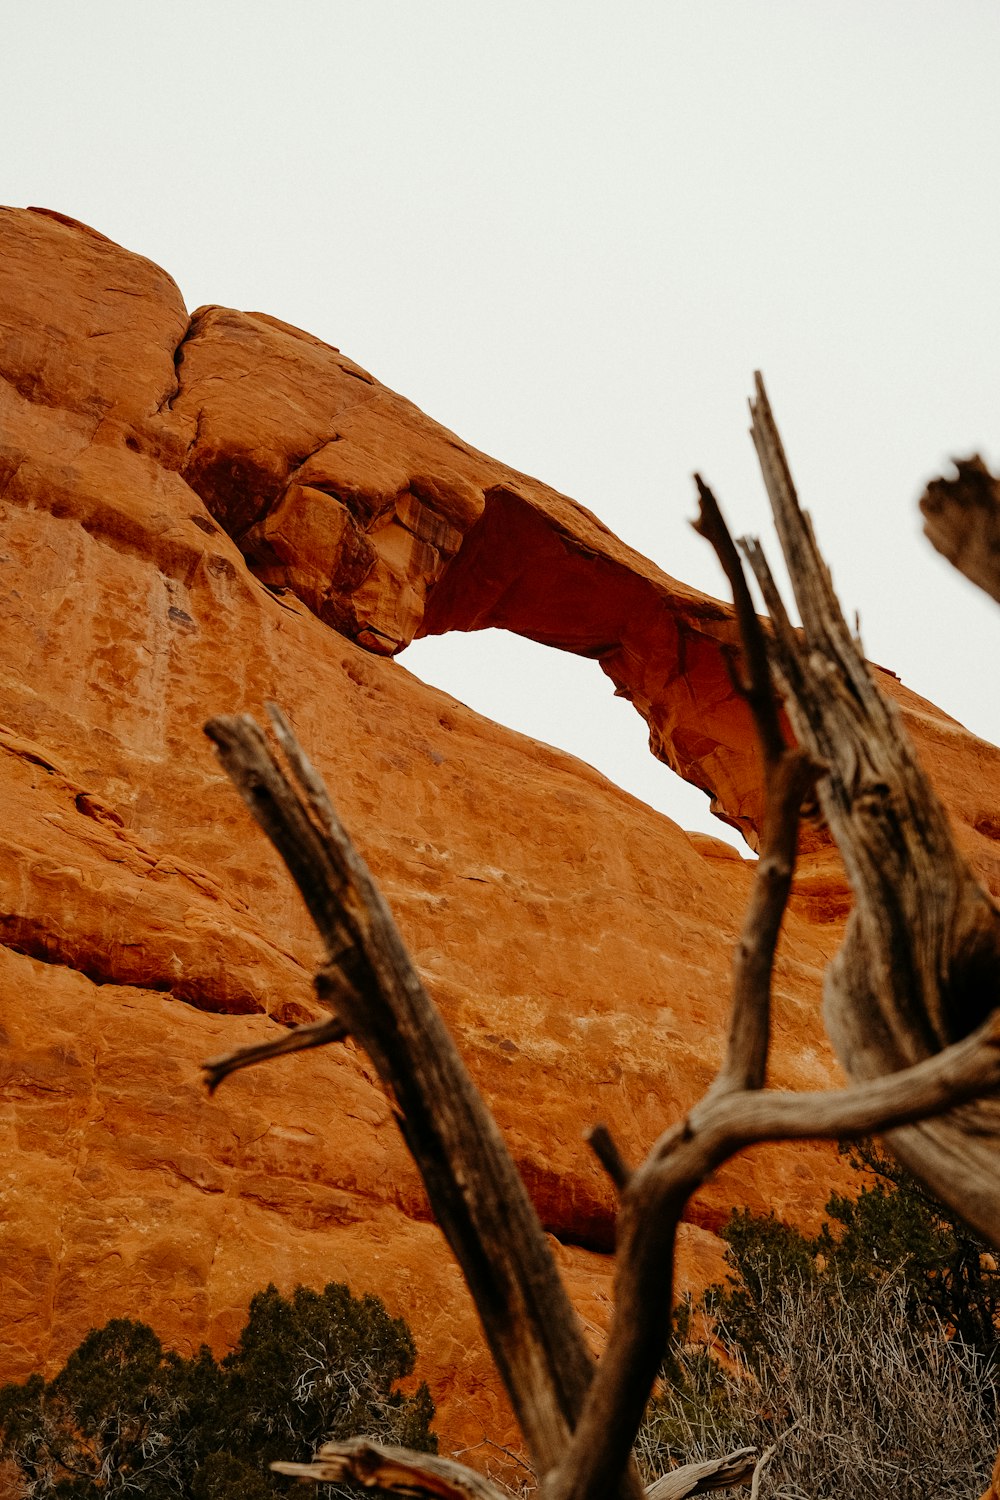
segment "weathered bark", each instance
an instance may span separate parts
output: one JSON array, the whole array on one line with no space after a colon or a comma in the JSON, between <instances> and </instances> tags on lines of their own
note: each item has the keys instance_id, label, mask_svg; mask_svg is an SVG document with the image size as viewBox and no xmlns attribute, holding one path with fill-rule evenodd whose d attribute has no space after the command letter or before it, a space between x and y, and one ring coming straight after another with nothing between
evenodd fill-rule
<instances>
[{"instance_id":1,"label":"weathered bark","mask_svg":"<svg viewBox=\"0 0 1000 1500\"><path fill-rule=\"evenodd\" d=\"M311 1463L278 1462L271 1465L274 1471L288 1476L320 1483L341 1483L351 1481L366 1488L431 1496L439 1500L510 1500L509 1494L466 1466L432 1455L374 1443L361 1437L342 1442L332 1442L322 1445Z\"/></svg>"},{"instance_id":2,"label":"weathered bark","mask_svg":"<svg viewBox=\"0 0 1000 1500\"><path fill-rule=\"evenodd\" d=\"M819 801L845 864L856 899L843 944L825 976L826 1027L849 1076L866 1080L900 1070L966 1036L1000 1003L1000 914L964 863L952 840L946 815L919 764L892 705L878 691L843 616L808 519L801 510L760 376L752 409L752 430L802 623L801 632L792 629L758 546L746 547L771 615L786 706L799 741L828 771L818 787ZM946 1202L995 1243L1000 1244L1000 1103L993 1097L892 1134L891 1148Z\"/></svg>"},{"instance_id":3,"label":"weathered bark","mask_svg":"<svg viewBox=\"0 0 1000 1500\"><path fill-rule=\"evenodd\" d=\"M746 1447L719 1459L686 1465L665 1475L646 1489L646 1500L686 1500L690 1497L751 1483L757 1466L756 1449Z\"/></svg>"},{"instance_id":4,"label":"weathered bark","mask_svg":"<svg viewBox=\"0 0 1000 1500\"><path fill-rule=\"evenodd\" d=\"M974 583L1000 603L1000 483L978 456L956 462L955 478L941 478L929 483L919 504L925 520L925 534L937 550Z\"/></svg>"}]
</instances>

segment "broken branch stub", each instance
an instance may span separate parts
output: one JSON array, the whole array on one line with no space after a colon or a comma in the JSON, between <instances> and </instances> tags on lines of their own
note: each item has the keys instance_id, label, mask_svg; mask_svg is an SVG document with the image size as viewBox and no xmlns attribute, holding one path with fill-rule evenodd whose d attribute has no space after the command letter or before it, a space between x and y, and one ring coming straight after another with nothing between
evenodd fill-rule
<instances>
[{"instance_id":1,"label":"broken branch stub","mask_svg":"<svg viewBox=\"0 0 1000 1500\"><path fill-rule=\"evenodd\" d=\"M937 479L928 484L920 503L925 534L935 548L969 579L1000 603L1000 482L991 473L981 458L977 455L969 459L956 461L955 477Z\"/></svg>"},{"instance_id":2,"label":"broken branch stub","mask_svg":"<svg viewBox=\"0 0 1000 1500\"><path fill-rule=\"evenodd\" d=\"M247 1046L205 1061L202 1065L209 1094L213 1094L223 1081L237 1071L280 1057L345 1040L349 1033L346 1026L338 1017L333 1016L294 1027L282 1037L274 1041Z\"/></svg>"},{"instance_id":3,"label":"broken branch stub","mask_svg":"<svg viewBox=\"0 0 1000 1500\"><path fill-rule=\"evenodd\" d=\"M670 1472L646 1488L646 1500L687 1500L692 1497L736 1486L743 1486L751 1483L758 1463L757 1450L747 1446L721 1458L688 1465Z\"/></svg>"},{"instance_id":4,"label":"broken branch stub","mask_svg":"<svg viewBox=\"0 0 1000 1500\"><path fill-rule=\"evenodd\" d=\"M342 1484L350 1481L367 1489L425 1495L441 1500L510 1500L509 1492L500 1488L475 1471L454 1461L428 1454L375 1443L363 1438L323 1444L310 1463L277 1462L270 1465L273 1471L287 1476L319 1483Z\"/></svg>"}]
</instances>

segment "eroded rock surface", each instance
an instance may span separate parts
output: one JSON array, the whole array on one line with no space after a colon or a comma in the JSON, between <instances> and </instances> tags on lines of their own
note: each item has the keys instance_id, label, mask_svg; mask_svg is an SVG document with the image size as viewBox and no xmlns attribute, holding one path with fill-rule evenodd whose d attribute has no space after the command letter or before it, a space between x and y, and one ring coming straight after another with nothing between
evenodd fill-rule
<instances>
[{"instance_id":1,"label":"eroded rock surface","mask_svg":"<svg viewBox=\"0 0 1000 1500\"><path fill-rule=\"evenodd\" d=\"M517 1440L462 1288L367 1060L350 1043L237 1076L209 1101L200 1085L200 1060L318 1013L309 984L319 947L290 882L220 772L200 728L208 716L281 702L330 786L520 1164L596 1345L607 1322L614 1204L580 1134L601 1117L634 1157L701 1092L717 1061L725 1026L728 959L748 887L749 869L727 846L687 834L576 760L485 721L390 658L417 633L498 625L593 658L648 721L655 753L713 795L721 813L753 839L761 801L752 738L724 662L735 635L729 608L665 576L574 503L465 445L334 349L263 314L204 308L189 318L176 284L160 269L60 215L5 209L0 217L0 933L4 1170L0 1240L10 1290L0 1314L0 1380L58 1365L91 1325L116 1315L145 1318L180 1348L230 1342L257 1287L345 1279L410 1319L436 1399L444 1449ZM835 1074L818 1017L822 973L849 903L835 852L811 836L778 967L774 1081L795 1088L826 1086ZM694 1287L721 1273L716 1226L735 1202L815 1222L839 1167L828 1147L755 1152L722 1172L693 1205L682 1239L682 1276ZM1000 755L884 674L980 874L1000 892Z\"/></svg>"}]
</instances>

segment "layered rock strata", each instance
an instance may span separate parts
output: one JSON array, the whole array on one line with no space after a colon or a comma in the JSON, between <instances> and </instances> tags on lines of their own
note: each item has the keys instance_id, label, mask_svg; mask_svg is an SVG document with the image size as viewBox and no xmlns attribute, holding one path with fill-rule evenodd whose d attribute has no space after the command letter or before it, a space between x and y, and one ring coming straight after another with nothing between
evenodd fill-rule
<instances>
[{"instance_id":1,"label":"layered rock strata","mask_svg":"<svg viewBox=\"0 0 1000 1500\"><path fill-rule=\"evenodd\" d=\"M200 1060L317 1014L310 982L319 946L289 880L221 774L200 729L208 716L281 702L329 785L519 1162L596 1346L607 1320L614 1203L580 1133L601 1117L635 1157L698 1095L715 1067L725 1026L728 962L751 872L729 847L687 834L576 760L486 721L391 659L417 633L498 625L594 659L649 723L653 752L712 795L721 815L755 839L761 794L752 737L725 663L736 636L729 608L665 576L569 499L473 450L333 348L268 316L209 307L190 316L167 273L83 226L42 210L0 211L0 971L3 1162L0 1380L56 1367L89 1327L114 1315L143 1317L178 1348L231 1342L257 1287L342 1279L378 1294L415 1329L446 1449L515 1438L467 1299L366 1058L350 1043L239 1075L208 1100L200 1083ZM836 858L819 831L810 837L778 967L774 1082L821 1088L835 1075L819 1021L820 978L849 903ZM735 1202L814 1222L838 1167L828 1148L796 1146L741 1158L697 1198L682 1236L682 1279L695 1286L720 1273L715 1227ZM952 813L963 847L994 892L1000 891L1000 755L882 673Z\"/></svg>"}]
</instances>

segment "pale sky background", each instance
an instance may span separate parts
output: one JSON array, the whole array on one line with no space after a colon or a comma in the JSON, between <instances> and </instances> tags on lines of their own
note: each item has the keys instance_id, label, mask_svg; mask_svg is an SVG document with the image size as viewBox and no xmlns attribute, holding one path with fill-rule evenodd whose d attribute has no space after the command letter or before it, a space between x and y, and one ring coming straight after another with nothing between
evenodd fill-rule
<instances>
[{"instance_id":1,"label":"pale sky background","mask_svg":"<svg viewBox=\"0 0 1000 1500\"><path fill-rule=\"evenodd\" d=\"M5 0L0 201L58 208L165 266L192 308L207 301L266 311L324 337L472 444L570 494L673 575L717 594L723 586L712 554L690 531L694 467L712 482L736 531L767 531L766 504L745 422L752 370L763 368L795 473L849 612L859 608L867 651L981 735L1000 741L995 608L937 557L921 537L915 498L952 453L1000 458L1000 4L993 0L663 0L634 4L399 0L199 0L153 6L130 0ZM655 763L645 750L645 726L595 665L493 631L415 644L402 663L489 716L575 752L685 825L724 833L702 797Z\"/></svg>"}]
</instances>

